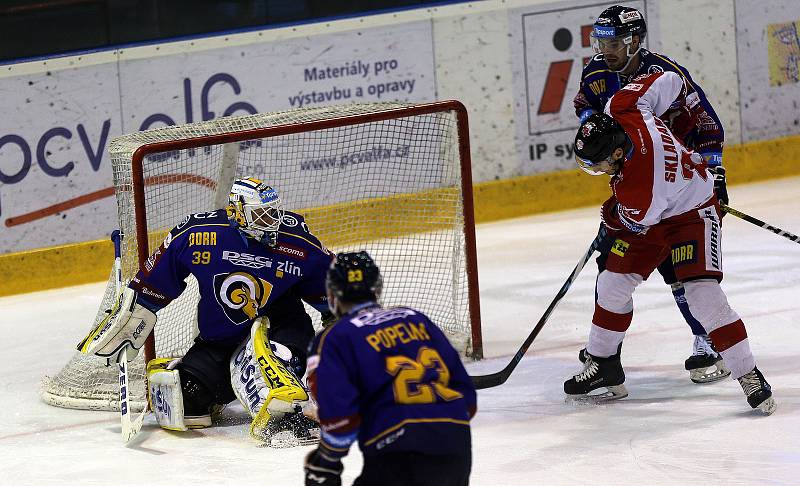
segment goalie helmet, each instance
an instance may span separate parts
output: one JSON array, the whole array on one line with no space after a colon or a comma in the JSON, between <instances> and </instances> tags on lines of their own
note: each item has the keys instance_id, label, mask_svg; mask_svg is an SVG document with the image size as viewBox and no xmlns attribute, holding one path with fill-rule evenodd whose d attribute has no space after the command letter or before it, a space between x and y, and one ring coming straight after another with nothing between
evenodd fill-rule
<instances>
[{"instance_id":1,"label":"goalie helmet","mask_svg":"<svg viewBox=\"0 0 800 486\"><path fill-rule=\"evenodd\" d=\"M378 266L366 251L361 251L352 253L339 253L332 263L327 273L326 284L330 308L335 315L336 300L354 304L363 302L376 301L380 296L382 289L382 277Z\"/></svg>"},{"instance_id":2,"label":"goalie helmet","mask_svg":"<svg viewBox=\"0 0 800 486\"><path fill-rule=\"evenodd\" d=\"M594 113L583 122L576 133L574 151L576 162L581 169L592 175L609 174L608 169L612 167L615 162L612 158L612 154L617 148L621 148L626 156L630 153L633 147L632 143L621 125L610 116L604 113Z\"/></svg>"},{"instance_id":3,"label":"goalie helmet","mask_svg":"<svg viewBox=\"0 0 800 486\"><path fill-rule=\"evenodd\" d=\"M640 50L647 32L647 26L643 15L636 8L615 5L603 11L594 23L591 39L595 52L603 54L607 65L612 71L619 72L626 70L632 59ZM635 51L631 52L631 46L634 35L639 37L638 45ZM619 67L623 60L620 55L624 48L626 58L623 66Z\"/></svg>"},{"instance_id":4,"label":"goalie helmet","mask_svg":"<svg viewBox=\"0 0 800 486\"><path fill-rule=\"evenodd\" d=\"M260 180L252 178L243 178L234 180L229 196L229 203L226 209L228 218L236 223L242 231L262 242L267 235L269 239L268 243L274 244L284 213L279 195L273 188Z\"/></svg>"}]
</instances>

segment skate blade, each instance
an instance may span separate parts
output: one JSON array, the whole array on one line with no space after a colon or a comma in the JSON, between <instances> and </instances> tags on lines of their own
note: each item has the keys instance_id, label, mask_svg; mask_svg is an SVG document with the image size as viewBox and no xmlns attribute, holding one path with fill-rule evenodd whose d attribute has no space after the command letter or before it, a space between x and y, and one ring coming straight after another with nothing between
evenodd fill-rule
<instances>
[{"instance_id":1,"label":"skate blade","mask_svg":"<svg viewBox=\"0 0 800 486\"><path fill-rule=\"evenodd\" d=\"M731 375L731 371L720 361L712 367L694 369L690 371L690 377L691 381L697 384L707 384L719 381ZM710 372L706 371L712 368L715 369Z\"/></svg>"},{"instance_id":2,"label":"skate blade","mask_svg":"<svg viewBox=\"0 0 800 486\"><path fill-rule=\"evenodd\" d=\"M566 401L578 404L599 404L621 399L628 396L628 392L624 385L620 385L607 387L605 392L594 394L567 395Z\"/></svg>"},{"instance_id":3,"label":"skate blade","mask_svg":"<svg viewBox=\"0 0 800 486\"><path fill-rule=\"evenodd\" d=\"M762 414L766 415L770 415L777 409L777 404L773 398L774 397L769 397L756 407Z\"/></svg>"}]
</instances>

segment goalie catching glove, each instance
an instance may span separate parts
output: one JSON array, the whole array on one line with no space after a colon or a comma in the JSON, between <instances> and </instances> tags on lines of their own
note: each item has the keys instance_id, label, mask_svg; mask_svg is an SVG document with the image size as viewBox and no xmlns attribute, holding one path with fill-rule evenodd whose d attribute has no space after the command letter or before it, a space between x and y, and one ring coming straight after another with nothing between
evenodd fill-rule
<instances>
[{"instance_id":1,"label":"goalie catching glove","mask_svg":"<svg viewBox=\"0 0 800 486\"><path fill-rule=\"evenodd\" d=\"M232 356L230 366L232 388L240 402L253 418L250 431L255 438L263 440L270 436L270 426L288 414L296 414L302 417L300 411L310 397L297 376L286 363L292 356L286 356L286 362L275 355L268 339L267 330L269 319L259 317L252 325L250 338L243 343ZM291 354L289 349L275 342L278 352Z\"/></svg>"},{"instance_id":2,"label":"goalie catching glove","mask_svg":"<svg viewBox=\"0 0 800 486\"><path fill-rule=\"evenodd\" d=\"M125 347L127 361L133 360L154 328L157 319L154 313L136 302L137 294L134 290L126 287L107 316L78 344L77 348L80 352L104 357L109 360L119 354L121 350Z\"/></svg>"}]
</instances>

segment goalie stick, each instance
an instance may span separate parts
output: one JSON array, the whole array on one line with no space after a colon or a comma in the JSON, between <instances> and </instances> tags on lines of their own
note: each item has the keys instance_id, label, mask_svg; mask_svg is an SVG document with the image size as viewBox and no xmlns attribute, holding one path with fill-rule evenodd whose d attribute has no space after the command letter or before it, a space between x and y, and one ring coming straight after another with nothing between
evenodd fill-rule
<instances>
[{"instance_id":1,"label":"goalie stick","mask_svg":"<svg viewBox=\"0 0 800 486\"><path fill-rule=\"evenodd\" d=\"M476 389L484 389L498 386L505 383L545 324L553 311L562 298L563 298L586 264L591 258L593 253L601 246L607 236L601 225L601 229L585 254L584 254L558 292L538 322L509 363L501 370L497 372L485 375L471 376L473 384Z\"/></svg>"},{"instance_id":2,"label":"goalie stick","mask_svg":"<svg viewBox=\"0 0 800 486\"><path fill-rule=\"evenodd\" d=\"M796 243L800 244L800 237L791 233L790 233L744 213L724 204L720 204L722 210L737 217L774 233L780 236L782 236Z\"/></svg>"},{"instance_id":3,"label":"goalie stick","mask_svg":"<svg viewBox=\"0 0 800 486\"><path fill-rule=\"evenodd\" d=\"M147 412L147 404L145 404L144 409L140 415L134 420L131 419L131 411L129 398L130 386L127 360L126 345L120 351L117 357L117 363L119 375L119 400L122 438L126 444L137 435L143 424L144 417ZM115 259L114 263L115 281L115 296L113 302L117 302L120 298L123 290L121 263L121 241L124 235L118 230L114 230L110 236L114 244Z\"/></svg>"}]
</instances>

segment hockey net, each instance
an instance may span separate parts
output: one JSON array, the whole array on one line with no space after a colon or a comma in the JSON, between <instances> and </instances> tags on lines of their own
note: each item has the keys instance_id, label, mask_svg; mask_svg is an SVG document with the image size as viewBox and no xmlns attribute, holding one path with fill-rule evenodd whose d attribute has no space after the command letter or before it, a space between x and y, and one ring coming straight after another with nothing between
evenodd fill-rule
<instances>
[{"instance_id":1,"label":"hockey net","mask_svg":"<svg viewBox=\"0 0 800 486\"><path fill-rule=\"evenodd\" d=\"M113 170L120 230L124 233L121 256L123 280L126 284L174 226L188 215L225 207L231 184L236 177L252 176L266 181L278 190L285 208L303 214L311 231L334 252L364 249L372 254L384 275L383 305L406 305L422 310L439 325L462 355L478 358L482 356L475 250L471 179L466 109L456 101L416 105L396 103L369 103L233 117L137 132L114 139L109 148ZM104 359L78 354L58 374L43 381L43 399L49 404L71 408L111 410L118 408L117 367L106 367ZM187 291L158 313L158 322L144 353L130 364L132 405L139 409L145 402L144 360L157 356L183 356L197 334L197 282L189 276ZM114 277L112 273L95 322L103 318L114 297ZM319 323L317 311L308 312Z\"/></svg>"}]
</instances>

